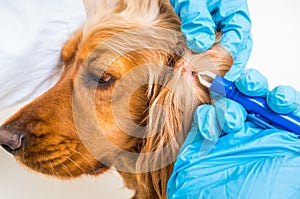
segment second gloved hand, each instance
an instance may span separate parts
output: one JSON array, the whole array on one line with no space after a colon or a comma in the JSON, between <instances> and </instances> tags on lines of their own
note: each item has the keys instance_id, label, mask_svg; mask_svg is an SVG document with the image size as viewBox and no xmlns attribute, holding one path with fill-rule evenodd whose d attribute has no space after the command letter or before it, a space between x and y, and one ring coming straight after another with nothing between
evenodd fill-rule
<instances>
[{"instance_id":1,"label":"second gloved hand","mask_svg":"<svg viewBox=\"0 0 300 199\"><path fill-rule=\"evenodd\" d=\"M276 129L264 129L251 122L247 121L247 114L244 108L239 104L229 99L221 98L212 105L202 105L196 110L192 126L184 143L181 148L174 166L173 172L169 180L167 190L168 198L204 198L211 199L218 198L222 199L235 198L268 198L272 199L289 198L298 198L300 193L299 172L300 174L300 140L296 134ZM267 80L257 70L246 70L239 79L235 82L240 91L251 96L267 96L269 105L276 111L276 104L279 104L285 112L292 112L296 113L299 108L299 93L287 86L279 86L269 93Z\"/></svg>"},{"instance_id":2,"label":"second gloved hand","mask_svg":"<svg viewBox=\"0 0 300 199\"><path fill-rule=\"evenodd\" d=\"M236 102L226 98L218 99L213 105L205 105L198 107L197 114L199 121L199 131L205 139L215 142L222 133L230 133L237 132L243 128L243 125L247 118L247 112L241 105ZM255 69L249 69L244 71L241 75L235 82L236 87L244 94L248 96L259 97L265 97L268 105L275 113L284 114L292 113L300 117L300 93L290 86L278 86L269 92L267 79Z\"/></svg>"}]
</instances>

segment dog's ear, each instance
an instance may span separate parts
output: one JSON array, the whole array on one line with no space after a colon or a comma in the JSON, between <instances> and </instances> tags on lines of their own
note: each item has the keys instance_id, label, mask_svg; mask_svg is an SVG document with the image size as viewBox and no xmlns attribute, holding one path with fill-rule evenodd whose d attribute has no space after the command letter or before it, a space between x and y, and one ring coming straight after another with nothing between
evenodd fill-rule
<instances>
[{"instance_id":1,"label":"dog's ear","mask_svg":"<svg viewBox=\"0 0 300 199\"><path fill-rule=\"evenodd\" d=\"M146 170L149 172L138 175L138 183L139 189L148 190L150 185L144 182L153 183L152 187L161 198L166 195L166 185L172 171L172 166L175 161L180 146L182 145L190 126L195 108L199 103L197 91L198 90L193 83L186 79L179 70L169 67L165 67L165 70L159 72L156 77L158 82L154 83L150 82L148 86L148 98L149 106L147 122L148 130L147 128L146 137L147 137L142 145L141 154L137 162L137 169ZM203 92L202 103L208 103L209 101L208 93ZM175 58L174 60L169 60L169 64L174 65L178 65L179 59ZM148 193L149 197L153 193Z\"/></svg>"},{"instance_id":2,"label":"dog's ear","mask_svg":"<svg viewBox=\"0 0 300 199\"><path fill-rule=\"evenodd\" d=\"M140 157L137 163L137 168L145 170L145 168L150 172L141 174L138 177L140 189L146 190L149 185L142 182L152 182L155 190L162 199L166 194L166 188L167 182L172 172L173 166L180 147L182 145L189 130L194 112L198 105L206 103L210 103L210 97L207 89L200 85L199 81L195 72L199 72L199 70L210 70L213 64L213 72L217 72L223 76L230 68L233 62L229 53L221 46L217 44L206 52L195 56L198 56L196 60L200 67L194 62L189 62L190 52L179 59L175 55L169 62L169 70L165 70L157 76L158 80L156 84L148 85L149 108L148 113L147 124L148 128L147 137L144 141ZM203 64L209 64L206 66L200 66Z\"/></svg>"},{"instance_id":3,"label":"dog's ear","mask_svg":"<svg viewBox=\"0 0 300 199\"><path fill-rule=\"evenodd\" d=\"M78 50L79 45L82 39L83 32L81 29L74 33L74 35L65 43L61 53L62 59L63 61L66 66L74 62L76 54L76 53Z\"/></svg>"},{"instance_id":4,"label":"dog's ear","mask_svg":"<svg viewBox=\"0 0 300 199\"><path fill-rule=\"evenodd\" d=\"M157 84L150 88L151 95L149 100L150 106L148 113L147 124L148 128L147 133L147 137L144 141L141 153L142 154L138 160L137 165L137 169L146 170L150 172L140 174L138 177L138 185L143 190L148 190L149 185L144 182L152 182L152 190L153 188L162 199L165 194L166 184L172 170L172 165L176 158L180 146L184 139L185 135L184 131L187 131L191 120L191 116L197 100L189 87L188 83L178 74L173 74L170 71L170 74L165 73L161 75L170 80L166 85Z\"/></svg>"}]
</instances>

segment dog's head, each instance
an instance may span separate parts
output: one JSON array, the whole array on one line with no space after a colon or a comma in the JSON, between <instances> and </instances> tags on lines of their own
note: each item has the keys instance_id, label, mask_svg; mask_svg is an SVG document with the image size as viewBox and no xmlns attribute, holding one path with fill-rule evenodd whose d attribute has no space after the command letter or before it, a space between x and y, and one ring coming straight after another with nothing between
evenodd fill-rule
<instances>
[{"instance_id":1,"label":"dog's head","mask_svg":"<svg viewBox=\"0 0 300 199\"><path fill-rule=\"evenodd\" d=\"M224 74L233 62L230 56L221 46L216 45L205 53L196 55L190 52L185 45L184 37L180 32L180 22L167 1L160 0L130 1L121 0L111 5L102 4L94 14L90 15L86 24L81 27L65 45L61 55L64 62L64 71L58 83L45 93L23 108L2 125L0 132L0 140L3 147L14 155L19 162L36 171L61 178L69 178L79 176L83 174L100 174L112 166L124 173L135 173L137 177L134 181L141 186L153 186L159 196L163 193L178 151L189 129L193 113L197 105L210 102L208 91L197 81L197 72L204 70L210 70Z\"/></svg>"}]
</instances>

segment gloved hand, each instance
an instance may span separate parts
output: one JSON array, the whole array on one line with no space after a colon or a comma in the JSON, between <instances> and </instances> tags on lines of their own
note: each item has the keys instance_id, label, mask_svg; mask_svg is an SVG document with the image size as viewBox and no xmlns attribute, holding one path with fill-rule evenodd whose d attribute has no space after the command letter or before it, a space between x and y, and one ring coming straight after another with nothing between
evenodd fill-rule
<instances>
[{"instance_id":1,"label":"gloved hand","mask_svg":"<svg viewBox=\"0 0 300 199\"><path fill-rule=\"evenodd\" d=\"M168 198L203 198L207 199L224 198L256 198L261 199L278 198L298 198L300 194L300 140L295 134L285 131L273 129L264 129L246 120L246 112L240 104L228 99L223 98L216 101L215 105L204 105L200 106L195 113L191 129L178 155L171 178L169 180L167 190ZM267 80L255 70L249 70L244 72L241 76L235 83L242 93L254 96L262 96L267 95L269 105L274 111L299 113L299 93L290 87L281 86L276 88L269 93L268 88Z\"/></svg>"},{"instance_id":2,"label":"gloved hand","mask_svg":"<svg viewBox=\"0 0 300 199\"><path fill-rule=\"evenodd\" d=\"M216 31L222 32L222 38L220 42L230 53L233 57L234 63L230 71L226 74L226 78L232 81L239 77L240 74L245 67L252 49L252 37L250 32L251 26L248 9L247 0L233 1L211 0L170 0L172 6L173 6L176 13L181 18L181 30L185 36L189 48L196 53L202 52L207 50L215 43Z\"/></svg>"}]
</instances>

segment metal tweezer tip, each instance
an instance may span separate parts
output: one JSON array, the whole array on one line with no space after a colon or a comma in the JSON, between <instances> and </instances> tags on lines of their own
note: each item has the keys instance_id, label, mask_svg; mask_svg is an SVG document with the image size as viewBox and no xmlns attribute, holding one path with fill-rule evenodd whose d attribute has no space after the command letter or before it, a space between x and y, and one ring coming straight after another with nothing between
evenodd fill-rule
<instances>
[{"instance_id":1,"label":"metal tweezer tip","mask_svg":"<svg viewBox=\"0 0 300 199\"><path fill-rule=\"evenodd\" d=\"M200 83L208 88L210 88L214 79L215 79L216 76L217 75L209 71L202 71L204 72L199 72L198 75L198 77L200 81Z\"/></svg>"}]
</instances>

